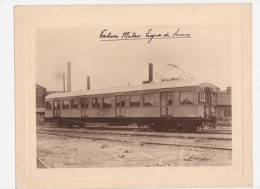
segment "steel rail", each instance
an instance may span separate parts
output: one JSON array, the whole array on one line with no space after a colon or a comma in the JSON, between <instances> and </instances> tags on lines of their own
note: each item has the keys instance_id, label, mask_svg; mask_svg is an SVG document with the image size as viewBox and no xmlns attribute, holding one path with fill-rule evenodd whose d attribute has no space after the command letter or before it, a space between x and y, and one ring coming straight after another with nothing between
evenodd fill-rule
<instances>
[{"instance_id":1,"label":"steel rail","mask_svg":"<svg viewBox=\"0 0 260 189\"><path fill-rule=\"evenodd\" d=\"M142 145L146 144L151 145L160 145L177 146L191 147L202 148L212 149L223 150L232 150L232 148L230 147L224 147L201 145L188 144L172 143L163 143L157 142L159 143L153 142L149 142L141 141L140 144ZM83 136L75 135L62 134L53 133L41 132L37 132L40 134L53 135L57 136L61 136L73 138L80 138L96 140L104 140L108 141L121 142L127 143L130 142L126 140L112 139L108 138L92 137ZM59 131L57 132L59 133Z\"/></svg>"},{"instance_id":2,"label":"steel rail","mask_svg":"<svg viewBox=\"0 0 260 189\"><path fill-rule=\"evenodd\" d=\"M178 133L172 133L175 135L169 135L169 133L166 134L168 135L164 135L157 132L155 133L147 133L143 132L139 133L133 132L135 133L126 133L106 132L103 131L99 132L99 130L93 131L94 130L90 131L83 130L85 131L79 130L81 131L77 130L77 131L73 129L62 130L58 130L58 128L52 129L54 128L47 128L41 129L43 128L37 130L46 131L69 132L76 133L80 133L97 134L109 134L125 136L136 136L153 137L170 138L180 138L195 139L199 138L203 139L216 140L232 140L232 138L214 137L202 136L204 135L198 136L188 136L186 135L190 133L182 133L178 135L176 134Z\"/></svg>"},{"instance_id":3,"label":"steel rail","mask_svg":"<svg viewBox=\"0 0 260 189\"><path fill-rule=\"evenodd\" d=\"M118 127L110 126L99 125L93 126L88 126L86 125L82 127L85 128L92 130L110 130L127 131L134 131L138 130L140 132L151 132L154 131L150 128L146 127L140 127L136 128L125 126L116 126ZM232 131L230 130L198 130L194 132L191 133L196 134L232 134ZM66 120L68 121L78 123L83 123L85 122L70 120ZM72 127L60 127L55 126L51 128L74 128ZM166 130L161 132L168 133L173 133L170 131L169 131ZM43 123L42 123L39 125L47 125ZM160 133L160 131L158 131L156 132Z\"/></svg>"}]
</instances>

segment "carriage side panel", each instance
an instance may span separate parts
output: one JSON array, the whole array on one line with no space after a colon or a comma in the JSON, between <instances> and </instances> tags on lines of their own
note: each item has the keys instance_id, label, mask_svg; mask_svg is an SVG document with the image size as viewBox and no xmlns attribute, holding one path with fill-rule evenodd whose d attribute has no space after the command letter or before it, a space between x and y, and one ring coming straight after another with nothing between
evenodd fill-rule
<instances>
[{"instance_id":1,"label":"carriage side panel","mask_svg":"<svg viewBox=\"0 0 260 189\"><path fill-rule=\"evenodd\" d=\"M49 100L45 102L45 118L48 119L53 118L53 101L51 100Z\"/></svg>"},{"instance_id":2,"label":"carriage side panel","mask_svg":"<svg viewBox=\"0 0 260 189\"><path fill-rule=\"evenodd\" d=\"M79 109L62 109L61 112L61 117L66 118L77 118L81 117L81 110Z\"/></svg>"},{"instance_id":3,"label":"carriage side panel","mask_svg":"<svg viewBox=\"0 0 260 189\"><path fill-rule=\"evenodd\" d=\"M160 117L160 107L158 106L153 106L149 107L129 107L125 109L125 116L128 117Z\"/></svg>"}]
</instances>

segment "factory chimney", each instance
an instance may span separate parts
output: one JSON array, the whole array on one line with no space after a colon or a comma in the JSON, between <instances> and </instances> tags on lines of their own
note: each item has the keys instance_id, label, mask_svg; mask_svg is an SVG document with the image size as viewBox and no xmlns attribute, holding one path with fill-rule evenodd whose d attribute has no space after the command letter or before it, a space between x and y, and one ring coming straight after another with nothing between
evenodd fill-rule
<instances>
[{"instance_id":1,"label":"factory chimney","mask_svg":"<svg viewBox=\"0 0 260 189\"><path fill-rule=\"evenodd\" d=\"M69 61L67 64L67 91L70 92L71 90L71 64Z\"/></svg>"},{"instance_id":2,"label":"factory chimney","mask_svg":"<svg viewBox=\"0 0 260 189\"><path fill-rule=\"evenodd\" d=\"M87 76L87 90L90 90L90 78L91 77Z\"/></svg>"},{"instance_id":3,"label":"factory chimney","mask_svg":"<svg viewBox=\"0 0 260 189\"><path fill-rule=\"evenodd\" d=\"M62 81L63 92L65 92L65 74L62 75L63 83Z\"/></svg>"},{"instance_id":4,"label":"factory chimney","mask_svg":"<svg viewBox=\"0 0 260 189\"><path fill-rule=\"evenodd\" d=\"M153 80L153 63L149 63L149 80L147 81L152 82Z\"/></svg>"},{"instance_id":5,"label":"factory chimney","mask_svg":"<svg viewBox=\"0 0 260 189\"><path fill-rule=\"evenodd\" d=\"M147 81L143 81L143 84L147 84L153 82L153 63L149 63L148 66L148 80Z\"/></svg>"}]
</instances>

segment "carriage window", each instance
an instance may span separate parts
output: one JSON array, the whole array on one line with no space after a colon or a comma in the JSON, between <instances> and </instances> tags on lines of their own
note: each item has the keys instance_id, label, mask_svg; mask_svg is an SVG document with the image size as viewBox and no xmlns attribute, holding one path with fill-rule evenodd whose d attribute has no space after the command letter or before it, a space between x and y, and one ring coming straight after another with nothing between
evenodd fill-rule
<instances>
[{"instance_id":1,"label":"carriage window","mask_svg":"<svg viewBox=\"0 0 260 189\"><path fill-rule=\"evenodd\" d=\"M160 103L160 94L155 94L155 105L159 105Z\"/></svg>"},{"instance_id":2,"label":"carriage window","mask_svg":"<svg viewBox=\"0 0 260 189\"><path fill-rule=\"evenodd\" d=\"M51 110L52 109L52 105L51 102L47 101L46 102L46 110Z\"/></svg>"},{"instance_id":3,"label":"carriage window","mask_svg":"<svg viewBox=\"0 0 260 189\"><path fill-rule=\"evenodd\" d=\"M54 101L54 107L55 109L59 109L60 107L60 101Z\"/></svg>"},{"instance_id":4,"label":"carriage window","mask_svg":"<svg viewBox=\"0 0 260 189\"><path fill-rule=\"evenodd\" d=\"M85 108L89 108L89 99L87 98L83 98L81 102L82 104L83 109L85 106Z\"/></svg>"},{"instance_id":5,"label":"carriage window","mask_svg":"<svg viewBox=\"0 0 260 189\"><path fill-rule=\"evenodd\" d=\"M193 92L181 92L180 95L180 104L193 104L194 102L193 96Z\"/></svg>"},{"instance_id":6,"label":"carriage window","mask_svg":"<svg viewBox=\"0 0 260 189\"><path fill-rule=\"evenodd\" d=\"M212 92L211 95L211 104L214 105L216 104L216 93Z\"/></svg>"},{"instance_id":7,"label":"carriage window","mask_svg":"<svg viewBox=\"0 0 260 189\"><path fill-rule=\"evenodd\" d=\"M69 109L69 101L67 100L63 100L62 105L62 109Z\"/></svg>"},{"instance_id":8,"label":"carriage window","mask_svg":"<svg viewBox=\"0 0 260 189\"><path fill-rule=\"evenodd\" d=\"M71 108L74 109L78 109L80 106L80 99L72 99L71 102Z\"/></svg>"},{"instance_id":9,"label":"carriage window","mask_svg":"<svg viewBox=\"0 0 260 189\"><path fill-rule=\"evenodd\" d=\"M140 106L140 99L141 101L140 95L131 95L130 98L129 106L131 107L135 107Z\"/></svg>"},{"instance_id":10,"label":"carriage window","mask_svg":"<svg viewBox=\"0 0 260 189\"><path fill-rule=\"evenodd\" d=\"M103 108L108 108L112 107L112 103L113 97L104 97L103 100Z\"/></svg>"},{"instance_id":11,"label":"carriage window","mask_svg":"<svg viewBox=\"0 0 260 189\"><path fill-rule=\"evenodd\" d=\"M124 107L125 105L125 96L116 96L116 107Z\"/></svg>"},{"instance_id":12,"label":"carriage window","mask_svg":"<svg viewBox=\"0 0 260 189\"><path fill-rule=\"evenodd\" d=\"M199 102L202 103L200 102L205 102L205 94L206 93L202 92L197 93L199 94Z\"/></svg>"},{"instance_id":13,"label":"carriage window","mask_svg":"<svg viewBox=\"0 0 260 189\"><path fill-rule=\"evenodd\" d=\"M101 98L92 98L92 107L95 108L100 108L101 106Z\"/></svg>"},{"instance_id":14,"label":"carriage window","mask_svg":"<svg viewBox=\"0 0 260 189\"><path fill-rule=\"evenodd\" d=\"M168 105L173 105L173 102L172 95L168 95L167 97L168 103Z\"/></svg>"},{"instance_id":15,"label":"carriage window","mask_svg":"<svg viewBox=\"0 0 260 189\"><path fill-rule=\"evenodd\" d=\"M144 106L155 106L156 104L156 95L154 94L145 94L144 97Z\"/></svg>"}]
</instances>

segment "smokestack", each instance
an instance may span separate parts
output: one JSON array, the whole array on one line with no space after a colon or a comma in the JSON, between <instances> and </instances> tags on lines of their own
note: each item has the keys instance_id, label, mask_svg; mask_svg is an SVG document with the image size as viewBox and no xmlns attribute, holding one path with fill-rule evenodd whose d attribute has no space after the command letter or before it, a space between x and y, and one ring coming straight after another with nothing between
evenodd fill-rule
<instances>
[{"instance_id":1,"label":"smokestack","mask_svg":"<svg viewBox=\"0 0 260 189\"><path fill-rule=\"evenodd\" d=\"M63 86L63 92L65 92L65 74L62 75L63 79L62 86L63 84L62 88Z\"/></svg>"},{"instance_id":2,"label":"smokestack","mask_svg":"<svg viewBox=\"0 0 260 189\"><path fill-rule=\"evenodd\" d=\"M149 80L147 81L152 82L153 80L153 63L149 63Z\"/></svg>"},{"instance_id":3,"label":"smokestack","mask_svg":"<svg viewBox=\"0 0 260 189\"><path fill-rule=\"evenodd\" d=\"M90 90L90 78L91 77L87 76L87 90Z\"/></svg>"},{"instance_id":4,"label":"smokestack","mask_svg":"<svg viewBox=\"0 0 260 189\"><path fill-rule=\"evenodd\" d=\"M70 92L71 90L71 64L69 61L67 64L67 91Z\"/></svg>"}]
</instances>

